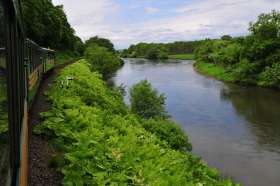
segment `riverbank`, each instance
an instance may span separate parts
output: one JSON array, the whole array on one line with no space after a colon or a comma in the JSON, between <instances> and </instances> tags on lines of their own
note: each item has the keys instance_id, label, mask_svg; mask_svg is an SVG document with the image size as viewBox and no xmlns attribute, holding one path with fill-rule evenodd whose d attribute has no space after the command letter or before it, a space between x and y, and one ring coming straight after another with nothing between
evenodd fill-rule
<instances>
[{"instance_id":1,"label":"riverbank","mask_svg":"<svg viewBox=\"0 0 280 186\"><path fill-rule=\"evenodd\" d=\"M194 60L195 58L194 54L177 54L173 55L169 55L168 58L171 59L187 60Z\"/></svg>"},{"instance_id":2,"label":"riverbank","mask_svg":"<svg viewBox=\"0 0 280 186\"><path fill-rule=\"evenodd\" d=\"M235 79L233 75L230 71L228 71L223 67L220 65L213 64L209 63L201 62L197 62L193 64L193 66L195 70L203 75L211 77L222 81L229 82L235 82Z\"/></svg>"},{"instance_id":3,"label":"riverbank","mask_svg":"<svg viewBox=\"0 0 280 186\"><path fill-rule=\"evenodd\" d=\"M61 160L57 164L64 176L63 184L88 185L96 184L101 185L111 184L136 185L228 185L238 185L229 180L224 180L216 170L210 168L202 161L191 153L174 149L168 141L168 135L177 142L182 138L173 133L177 130L167 134L161 133L172 128L172 124L167 120L145 120L134 115L130 111L124 104L121 94L116 90L112 90L106 86L99 74L95 72L91 72L85 61L80 61L65 68L56 79L51 89L48 94L52 106L50 110L42 115L45 121L35 131L42 134L48 135L50 140L64 155L55 159ZM67 79L72 76L71 80Z\"/></svg>"},{"instance_id":4,"label":"riverbank","mask_svg":"<svg viewBox=\"0 0 280 186\"><path fill-rule=\"evenodd\" d=\"M233 69L227 69L223 66L219 64L208 63L204 62L197 62L193 64L193 66L195 70L203 75L212 77L216 79L221 81L235 83L243 85L249 85L267 88L278 89L280 88L280 86L276 86L270 82L266 80L266 81L259 79L255 77L254 76L250 77L243 78L237 75Z\"/></svg>"},{"instance_id":5,"label":"riverbank","mask_svg":"<svg viewBox=\"0 0 280 186\"><path fill-rule=\"evenodd\" d=\"M211 167L215 167L225 176L230 177L246 186L262 186L268 184L272 186L278 186L280 180L277 170L280 170L280 160L274 157L279 157L280 138L279 134L280 130L279 122L280 96L278 91L252 86L242 86L232 83L224 83L213 78L209 78L194 71L193 65L193 61L185 61L177 63L170 62L166 63L159 63L138 59L125 59L125 66L117 72L113 79L114 85L126 87L126 90L145 78L160 92L165 94L167 98L166 108L171 117L177 121L188 135L193 146L193 153L205 160ZM128 95L124 98L128 103L129 99Z\"/></svg>"}]
</instances>

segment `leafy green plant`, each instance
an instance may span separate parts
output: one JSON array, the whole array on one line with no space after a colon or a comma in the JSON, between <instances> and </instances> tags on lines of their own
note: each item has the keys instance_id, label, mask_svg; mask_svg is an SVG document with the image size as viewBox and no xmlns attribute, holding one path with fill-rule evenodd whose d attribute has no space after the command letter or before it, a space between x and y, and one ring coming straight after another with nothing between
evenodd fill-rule
<instances>
[{"instance_id":1,"label":"leafy green plant","mask_svg":"<svg viewBox=\"0 0 280 186\"><path fill-rule=\"evenodd\" d=\"M133 113L137 114L142 117L147 119L155 117L167 117L167 114L165 110L165 97L163 94L159 94L156 89L153 89L152 85L146 80L144 80L133 86L130 90L130 97L131 109Z\"/></svg>"},{"instance_id":2,"label":"leafy green plant","mask_svg":"<svg viewBox=\"0 0 280 186\"><path fill-rule=\"evenodd\" d=\"M102 47L101 47L97 45L88 45L90 46L86 48L85 53L85 57L90 64L91 66L92 71L97 71L102 74L104 78L107 78L120 67L122 66L122 61L113 53L107 50L109 49Z\"/></svg>"},{"instance_id":3,"label":"leafy green plant","mask_svg":"<svg viewBox=\"0 0 280 186\"><path fill-rule=\"evenodd\" d=\"M236 64L235 65L233 71L233 75L237 81L251 83L249 82L254 82L256 79L254 77L257 68L255 63L251 63L247 60L242 60L242 61Z\"/></svg>"},{"instance_id":4,"label":"leafy green plant","mask_svg":"<svg viewBox=\"0 0 280 186\"><path fill-rule=\"evenodd\" d=\"M147 52L146 56L145 57L149 59L155 59L153 60L162 59L168 59L168 55L167 52L162 49L154 47L152 48L150 48Z\"/></svg>"},{"instance_id":5,"label":"leafy green plant","mask_svg":"<svg viewBox=\"0 0 280 186\"><path fill-rule=\"evenodd\" d=\"M263 86L277 87L280 88L280 63L275 63L270 67L266 67L266 68L260 75L260 82L259 84Z\"/></svg>"},{"instance_id":6,"label":"leafy green plant","mask_svg":"<svg viewBox=\"0 0 280 186\"><path fill-rule=\"evenodd\" d=\"M48 94L52 106L50 111L42 114L44 120L42 124L37 127L34 132L48 135L55 145L60 151L64 152L64 160L53 160L52 165L57 166L64 176L63 185L69 186L80 185L185 185L195 186L198 185L221 186L229 186L238 185L229 180L222 180L217 171L208 167L205 163L188 152L183 152L175 149L176 145L181 145L186 138L171 123L171 121L162 121L157 119L144 121L140 118L130 113L126 107L119 92L115 92L107 87L101 79L99 74L91 71L88 65L85 61L81 61L69 66L60 73ZM177 135L178 139L172 136L164 137L167 132ZM163 124L155 126L156 121ZM161 130L160 127L166 128ZM88 98L92 99L88 102Z\"/></svg>"},{"instance_id":7,"label":"leafy green plant","mask_svg":"<svg viewBox=\"0 0 280 186\"><path fill-rule=\"evenodd\" d=\"M181 128L174 122L173 121L160 118L154 118L156 119L144 120L142 122L142 126L148 131L154 134L162 140L165 140L169 144L172 149L184 151L189 151L193 148L189 141L187 136Z\"/></svg>"},{"instance_id":8,"label":"leafy green plant","mask_svg":"<svg viewBox=\"0 0 280 186\"><path fill-rule=\"evenodd\" d=\"M196 53L197 64L195 65L200 72L208 74L221 80L238 82L248 84L279 88L278 74L279 68L274 64L278 64L280 59L280 53L279 55L280 47L280 12L276 11L272 11L271 13L265 14L261 14L256 22L250 24L249 30L251 34L245 37L226 39L225 38L212 40L206 40L200 44L199 48L197 48ZM205 63L214 64L215 67L205 65ZM233 78L227 78L231 76Z\"/></svg>"},{"instance_id":9,"label":"leafy green plant","mask_svg":"<svg viewBox=\"0 0 280 186\"><path fill-rule=\"evenodd\" d=\"M115 51L113 43L109 40L104 38L101 38L97 36L93 37L92 37L85 42L85 46L86 48L92 46L97 46L105 48L110 52L114 53Z\"/></svg>"},{"instance_id":10,"label":"leafy green plant","mask_svg":"<svg viewBox=\"0 0 280 186\"><path fill-rule=\"evenodd\" d=\"M63 64L67 62L74 61L77 57L73 52L69 51L57 51L55 55L56 55L55 59L55 63L58 64Z\"/></svg>"}]
</instances>

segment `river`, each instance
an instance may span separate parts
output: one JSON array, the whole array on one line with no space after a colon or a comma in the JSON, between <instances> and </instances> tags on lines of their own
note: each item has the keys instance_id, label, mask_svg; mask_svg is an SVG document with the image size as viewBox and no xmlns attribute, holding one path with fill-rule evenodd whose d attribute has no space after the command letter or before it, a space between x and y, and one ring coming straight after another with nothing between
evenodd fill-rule
<instances>
[{"instance_id":1,"label":"river","mask_svg":"<svg viewBox=\"0 0 280 186\"><path fill-rule=\"evenodd\" d=\"M128 89L134 84L144 79L149 80L155 88L167 96L166 105L167 110L174 120L176 120L187 133L193 145L193 153L200 157L207 162L209 166L216 168L226 177L228 177L246 186L280 186L280 91L254 87L247 87L231 84L227 84L199 74L192 67L193 61L175 60L171 60L160 63L143 59L125 59L125 65L116 74L113 79L116 85L125 85ZM125 100L128 102L128 95Z\"/></svg>"}]
</instances>

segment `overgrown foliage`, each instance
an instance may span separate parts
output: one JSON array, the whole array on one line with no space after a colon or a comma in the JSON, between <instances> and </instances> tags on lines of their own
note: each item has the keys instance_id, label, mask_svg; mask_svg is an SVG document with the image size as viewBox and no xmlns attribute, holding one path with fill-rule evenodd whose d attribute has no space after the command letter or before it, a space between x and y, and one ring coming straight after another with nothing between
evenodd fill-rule
<instances>
[{"instance_id":1,"label":"overgrown foliage","mask_svg":"<svg viewBox=\"0 0 280 186\"><path fill-rule=\"evenodd\" d=\"M108 39L104 38L101 38L97 36L93 37L89 39L85 42L85 47L89 47L93 45L96 46L97 44L97 46L106 48L109 52L113 52L114 53L115 51L113 43Z\"/></svg>"},{"instance_id":2,"label":"overgrown foliage","mask_svg":"<svg viewBox=\"0 0 280 186\"><path fill-rule=\"evenodd\" d=\"M188 140L188 138L182 129L174 122L168 119L156 118L153 119L145 120L142 121L142 126L148 131L154 134L162 140L167 141L169 145L172 149L179 150L185 152L185 151L189 151L193 148L191 144Z\"/></svg>"},{"instance_id":3,"label":"overgrown foliage","mask_svg":"<svg viewBox=\"0 0 280 186\"><path fill-rule=\"evenodd\" d=\"M23 18L27 36L28 37L38 43L39 45L55 49L64 50L69 50L78 54L82 54L83 50L83 44L80 38L75 35L75 31L68 22L67 17L63 9L63 5L55 6L53 5L52 1L48 0L22 0L21 4L22 6Z\"/></svg>"},{"instance_id":4,"label":"overgrown foliage","mask_svg":"<svg viewBox=\"0 0 280 186\"><path fill-rule=\"evenodd\" d=\"M153 89L151 84L146 80L144 80L139 83L133 86L130 90L130 96L131 110L136 114L142 117L147 119L157 117L165 118L167 115L167 113L165 109L165 97L163 94L159 94L156 89Z\"/></svg>"},{"instance_id":5,"label":"overgrown foliage","mask_svg":"<svg viewBox=\"0 0 280 186\"><path fill-rule=\"evenodd\" d=\"M119 68L121 67L123 63L121 59L115 54L114 53L109 51L107 48L101 47L97 45L90 45L86 48L85 53L85 57L86 59L89 63L92 70L93 71L97 71L102 74L105 79L111 76L113 72L114 72Z\"/></svg>"},{"instance_id":6,"label":"overgrown foliage","mask_svg":"<svg viewBox=\"0 0 280 186\"><path fill-rule=\"evenodd\" d=\"M234 77L230 79L235 82L239 82L249 84L257 84L262 86L275 87L280 87L279 79L280 79L279 69L280 57L280 12L273 11L268 14L261 14L256 22L250 24L250 29L251 33L248 37L232 38L224 38L220 40L205 40L201 46L196 51L196 57L198 62L201 63L198 67L206 63L213 64L217 66L223 67L228 75ZM211 73L211 69L209 69L209 73ZM208 67L204 65L205 68Z\"/></svg>"},{"instance_id":7,"label":"overgrown foliage","mask_svg":"<svg viewBox=\"0 0 280 186\"><path fill-rule=\"evenodd\" d=\"M58 64L63 64L71 61L75 61L75 60L80 57L76 55L72 52L68 50L69 51L56 51L55 56L55 63Z\"/></svg>"},{"instance_id":8,"label":"overgrown foliage","mask_svg":"<svg viewBox=\"0 0 280 186\"><path fill-rule=\"evenodd\" d=\"M44 120L43 124L36 129L36 133L44 133L50 136L57 148L59 147L64 154L60 169L64 175L63 184L71 186L72 185L190 185L229 186L236 185L229 180L222 180L217 171L209 168L199 159L189 153L175 150L182 148L173 144L181 144L181 137L178 139L170 135L166 141L163 136L168 133L170 121L165 121L164 125L166 129L155 128L155 124L163 123L163 121L153 120L143 120L130 114L122 99L120 93L107 88L101 79L99 74L91 71L84 60L70 66L63 70L56 80L48 94L52 107L50 111L43 114ZM172 128L170 132L175 135ZM184 148L184 142L181 147Z\"/></svg>"}]
</instances>

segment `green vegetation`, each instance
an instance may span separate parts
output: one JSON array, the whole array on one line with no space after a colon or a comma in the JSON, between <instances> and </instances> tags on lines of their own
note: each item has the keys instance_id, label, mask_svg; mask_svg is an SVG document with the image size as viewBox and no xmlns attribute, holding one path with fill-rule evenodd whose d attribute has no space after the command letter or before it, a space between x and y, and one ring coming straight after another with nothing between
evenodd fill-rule
<instances>
[{"instance_id":1,"label":"green vegetation","mask_svg":"<svg viewBox=\"0 0 280 186\"><path fill-rule=\"evenodd\" d=\"M54 68L55 65L54 64L46 63L46 71L48 71Z\"/></svg>"},{"instance_id":2,"label":"green vegetation","mask_svg":"<svg viewBox=\"0 0 280 186\"><path fill-rule=\"evenodd\" d=\"M136 45L131 45L128 49L121 51L121 57L126 58L126 57L131 58L138 58L159 59L166 59L171 56L171 59L188 59L192 58L193 60L192 55L197 47L201 44L202 41L188 41L186 42L177 42L164 44L162 43L140 43Z\"/></svg>"},{"instance_id":3,"label":"green vegetation","mask_svg":"<svg viewBox=\"0 0 280 186\"><path fill-rule=\"evenodd\" d=\"M124 104L120 91L109 89L101 79L98 73L92 72L87 62L82 60L67 67L60 73L48 94L52 106L50 111L42 114L44 120L43 124L37 127L35 133L43 133L49 136L54 146L63 154L62 158L57 157L58 163L58 167L64 175L63 185L72 185L193 185L226 186L237 185L228 180L222 180L217 171L210 168L198 158L195 157L189 152L182 151L185 149L190 149L190 145L185 134L182 131L175 123L164 118L157 117L150 119L145 119L132 113ZM157 95L147 82L136 85L136 87L145 85L144 90L152 94ZM138 100L150 98L136 98L141 95L137 94L133 96Z\"/></svg>"},{"instance_id":4,"label":"green vegetation","mask_svg":"<svg viewBox=\"0 0 280 186\"><path fill-rule=\"evenodd\" d=\"M148 119L150 118L159 117L163 118L167 117L167 113L165 109L165 97L163 94L159 95L156 89L153 89L151 85L147 80L144 80L139 83L133 86L130 90L130 96L131 110L136 114L142 117Z\"/></svg>"},{"instance_id":5,"label":"green vegetation","mask_svg":"<svg viewBox=\"0 0 280 186\"><path fill-rule=\"evenodd\" d=\"M170 59L174 59L189 60L194 60L195 58L194 54L176 54L174 55L169 55L168 58Z\"/></svg>"},{"instance_id":6,"label":"green vegetation","mask_svg":"<svg viewBox=\"0 0 280 186\"><path fill-rule=\"evenodd\" d=\"M106 48L109 52L111 52L115 53L115 51L113 43L109 40L105 38L101 38L97 36L91 38L85 42L85 47L88 47L92 45L98 45L98 46Z\"/></svg>"},{"instance_id":7,"label":"green vegetation","mask_svg":"<svg viewBox=\"0 0 280 186\"><path fill-rule=\"evenodd\" d=\"M187 137L184 131L174 122L172 120L159 118L154 118L143 122L142 124L145 129L146 130L154 134L163 141L166 141L170 147L170 148L184 152L189 151L191 151L192 147L191 143L189 142Z\"/></svg>"},{"instance_id":8,"label":"green vegetation","mask_svg":"<svg viewBox=\"0 0 280 186\"><path fill-rule=\"evenodd\" d=\"M53 49L66 51L73 54L70 55L78 56L82 55L84 50L84 45L82 41L79 37L75 35L75 31L68 22L67 17L63 9L63 5L55 6L53 5L52 1L48 0L22 0L21 4L23 16L23 21L26 31L27 37L31 39L41 46L48 47Z\"/></svg>"},{"instance_id":9,"label":"green vegetation","mask_svg":"<svg viewBox=\"0 0 280 186\"><path fill-rule=\"evenodd\" d=\"M270 87L280 88L280 75L279 71L280 55L280 12L273 11L268 14L261 14L256 22L250 24L250 29L251 34L247 37L233 38L226 36L219 40L205 40L196 51L196 58L199 64L196 65L197 69L201 72L215 76L222 80ZM216 66L222 73L213 72L214 66ZM204 63L213 64L208 66Z\"/></svg>"},{"instance_id":10,"label":"green vegetation","mask_svg":"<svg viewBox=\"0 0 280 186\"><path fill-rule=\"evenodd\" d=\"M138 58L142 58L155 59L167 59L168 57L168 52L166 48L163 44L158 44L150 43L152 44L142 43L138 43L140 44L130 46L129 49L121 51L121 57Z\"/></svg>"},{"instance_id":11,"label":"green vegetation","mask_svg":"<svg viewBox=\"0 0 280 186\"><path fill-rule=\"evenodd\" d=\"M85 58L89 63L92 71L97 71L102 74L105 79L109 78L115 71L123 65L123 63L122 61L115 53L111 52L106 48L96 45L90 45L86 48L85 53Z\"/></svg>"},{"instance_id":12,"label":"green vegetation","mask_svg":"<svg viewBox=\"0 0 280 186\"><path fill-rule=\"evenodd\" d=\"M151 49L147 51L147 53L145 57L149 59L157 60L158 59L166 59L168 58L168 54L167 53L164 49L152 48Z\"/></svg>"},{"instance_id":13,"label":"green vegetation","mask_svg":"<svg viewBox=\"0 0 280 186\"><path fill-rule=\"evenodd\" d=\"M201 73L209 76L214 77L220 80L224 80L226 81L233 82L235 80L233 74L229 72L222 66L214 64L202 62L198 62L194 64L195 68L199 70Z\"/></svg>"},{"instance_id":14,"label":"green vegetation","mask_svg":"<svg viewBox=\"0 0 280 186\"><path fill-rule=\"evenodd\" d=\"M68 50L69 51L56 51L55 63L58 64L63 64L68 62L78 60L76 59L80 57L76 55L72 52Z\"/></svg>"}]
</instances>

